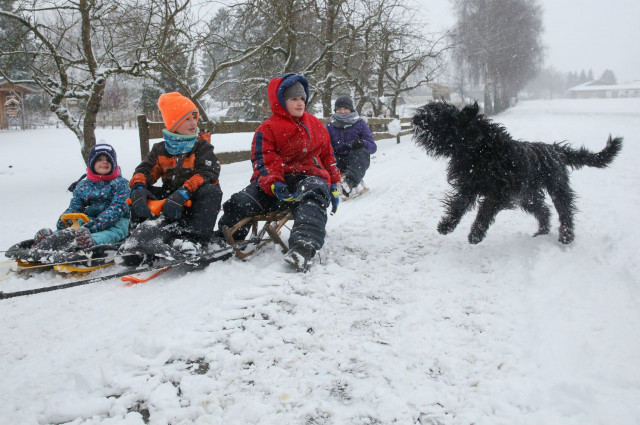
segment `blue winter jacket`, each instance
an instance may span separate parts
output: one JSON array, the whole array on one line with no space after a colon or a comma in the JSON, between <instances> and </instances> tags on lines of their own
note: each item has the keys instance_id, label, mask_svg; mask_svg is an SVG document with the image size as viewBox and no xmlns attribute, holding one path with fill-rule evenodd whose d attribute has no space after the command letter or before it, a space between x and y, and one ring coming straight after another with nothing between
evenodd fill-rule
<instances>
[{"instance_id":1,"label":"blue winter jacket","mask_svg":"<svg viewBox=\"0 0 640 425\"><path fill-rule=\"evenodd\" d=\"M374 140L371 132L367 124L363 119L360 119L352 125L342 128L334 127L330 121L327 127L331 138L331 142L335 155L347 155L351 150L351 143L355 140L361 140L369 153L372 154L377 151L377 146Z\"/></svg>"},{"instance_id":2,"label":"blue winter jacket","mask_svg":"<svg viewBox=\"0 0 640 425\"><path fill-rule=\"evenodd\" d=\"M96 224L98 231L103 231L108 229L115 225L120 219L129 219L129 207L125 201L129 198L130 192L127 179L120 176L112 180L104 180L95 182L85 178L79 182L73 192L73 196L69 206L64 213L84 213ZM58 221L59 227L62 224Z\"/></svg>"}]
</instances>

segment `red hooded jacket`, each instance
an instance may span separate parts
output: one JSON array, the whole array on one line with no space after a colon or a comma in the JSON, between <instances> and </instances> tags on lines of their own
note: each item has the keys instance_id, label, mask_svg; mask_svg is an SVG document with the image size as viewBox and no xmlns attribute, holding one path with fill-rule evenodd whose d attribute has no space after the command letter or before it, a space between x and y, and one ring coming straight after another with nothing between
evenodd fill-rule
<instances>
[{"instance_id":1,"label":"red hooded jacket","mask_svg":"<svg viewBox=\"0 0 640 425\"><path fill-rule=\"evenodd\" d=\"M338 183L340 179L340 174L337 168L329 134L322 122L312 115L306 112L298 119L287 112L282 94L285 89L296 82L300 82L303 86L308 100L309 96L308 81L303 76L295 74L285 74L276 77L269 82L268 89L268 98L273 114L262 123L257 129L252 142L252 163L253 169L252 182L257 179L260 187L268 194L273 195L271 185L276 182L285 182L284 176L288 174L317 176L323 179L329 184Z\"/></svg>"}]
</instances>

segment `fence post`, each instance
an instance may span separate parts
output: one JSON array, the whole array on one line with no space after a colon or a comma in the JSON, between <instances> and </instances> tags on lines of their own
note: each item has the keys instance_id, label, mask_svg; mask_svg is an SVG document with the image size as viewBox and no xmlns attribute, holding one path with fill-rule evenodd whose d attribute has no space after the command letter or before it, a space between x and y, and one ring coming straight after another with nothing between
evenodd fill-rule
<instances>
[{"instance_id":1,"label":"fence post","mask_svg":"<svg viewBox=\"0 0 640 425\"><path fill-rule=\"evenodd\" d=\"M141 114L137 116L140 144L141 160L143 160L149 152L149 128L147 118L145 114Z\"/></svg>"}]
</instances>

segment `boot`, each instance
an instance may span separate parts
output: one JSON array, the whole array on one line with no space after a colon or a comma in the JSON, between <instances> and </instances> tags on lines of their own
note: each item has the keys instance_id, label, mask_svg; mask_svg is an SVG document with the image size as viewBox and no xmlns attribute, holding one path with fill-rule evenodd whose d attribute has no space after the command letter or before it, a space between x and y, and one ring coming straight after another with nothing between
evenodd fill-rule
<instances>
[{"instance_id":1,"label":"boot","mask_svg":"<svg viewBox=\"0 0 640 425\"><path fill-rule=\"evenodd\" d=\"M287 252L284 257L284 261L297 271L307 271L313 263L313 257L315 256L316 250L310 243L303 241L295 241Z\"/></svg>"},{"instance_id":2,"label":"boot","mask_svg":"<svg viewBox=\"0 0 640 425\"><path fill-rule=\"evenodd\" d=\"M33 239L33 246L37 245L52 235L53 235L53 231L51 229L47 228L43 228L36 232Z\"/></svg>"},{"instance_id":3,"label":"boot","mask_svg":"<svg viewBox=\"0 0 640 425\"><path fill-rule=\"evenodd\" d=\"M91 234L88 228L84 227L81 227L76 230L75 235L75 240L77 245L79 249L84 250L94 246L94 242L92 238Z\"/></svg>"},{"instance_id":4,"label":"boot","mask_svg":"<svg viewBox=\"0 0 640 425\"><path fill-rule=\"evenodd\" d=\"M67 228L57 232L46 238L36 245L35 249L45 251L56 251L63 250L67 251L71 249L72 244L75 240L75 232L72 228Z\"/></svg>"}]
</instances>

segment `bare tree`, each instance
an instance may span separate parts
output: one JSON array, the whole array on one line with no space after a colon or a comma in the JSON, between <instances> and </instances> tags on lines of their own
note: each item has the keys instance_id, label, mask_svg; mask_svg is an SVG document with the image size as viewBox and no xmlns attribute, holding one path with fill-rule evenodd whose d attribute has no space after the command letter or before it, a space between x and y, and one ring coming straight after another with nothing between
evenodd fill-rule
<instances>
[{"instance_id":1,"label":"bare tree","mask_svg":"<svg viewBox=\"0 0 640 425\"><path fill-rule=\"evenodd\" d=\"M394 111L397 97L417 85L429 82L438 66L436 60L440 52L435 41L423 35L420 29L412 24L410 11L401 0L246 0L230 6L231 13L244 17L241 21L250 22L250 26L239 26L232 30L248 43L251 37L273 34L278 27L283 31L257 55L235 70L241 78L236 91L253 98L256 103L264 102L264 87L272 76L288 72L302 73L308 78L313 88L310 106L320 100L324 116L331 115L334 94L348 93L356 96L359 107L370 101L377 115L382 109L385 94L390 94L388 107Z\"/></svg>"},{"instance_id":2,"label":"bare tree","mask_svg":"<svg viewBox=\"0 0 640 425\"><path fill-rule=\"evenodd\" d=\"M206 108L202 106L202 100L209 91L215 91L224 86L239 81L235 69L263 51L283 32L283 25L278 25L263 33L258 37L247 36L255 24L256 17L246 14L238 13L239 5L233 5L230 9L224 8L216 12L214 19L206 19L198 15L194 5L188 0L146 0L136 12L131 15L131 41L145 51L144 55L150 59L151 65L146 71L146 76L168 89L167 82L171 82L171 89L181 92L197 105L204 120L208 120Z\"/></svg>"},{"instance_id":3,"label":"bare tree","mask_svg":"<svg viewBox=\"0 0 640 425\"><path fill-rule=\"evenodd\" d=\"M355 31L351 44L342 56L345 60L340 68L344 70L346 85L353 87L359 108L367 103L371 104L374 115L380 115L385 108L391 115L396 115L397 100L404 93L431 82L442 69L441 61L447 48L444 39L426 33L414 20L415 11L399 0L368 0L361 3L362 15L368 17L361 31Z\"/></svg>"},{"instance_id":4,"label":"bare tree","mask_svg":"<svg viewBox=\"0 0 640 425\"><path fill-rule=\"evenodd\" d=\"M228 32L227 38L238 40L237 45L254 45L261 42L265 47L260 52L240 66L234 68L236 79L236 93L257 103L265 103L265 86L273 76L284 73L293 72L304 74L309 80L314 90L309 101L311 105L320 98L324 109L331 108L331 90L335 87L333 70L334 60L340 42L349 38L349 33L342 31L344 23L352 10L350 5L356 1L332 0L248 0L237 2L229 6L224 17L227 21L230 14L238 24ZM267 43L260 41L273 34L277 36L269 38Z\"/></svg>"},{"instance_id":5,"label":"bare tree","mask_svg":"<svg viewBox=\"0 0 640 425\"><path fill-rule=\"evenodd\" d=\"M123 6L117 1L88 0L68 1L44 0L38 2L18 1L11 11L0 10L0 16L15 23L28 35L31 42L24 51L0 51L0 56L27 55L34 59L29 66L31 75L27 78L13 79L6 69L0 66L0 75L15 83L29 83L39 85L51 98L49 108L75 135L80 143L82 153L86 162L89 150L95 145L96 117L102 101L107 80L111 75L122 74L137 75L146 65L144 58L125 55L121 49L116 49L117 43L111 30L125 13Z\"/></svg>"},{"instance_id":6,"label":"bare tree","mask_svg":"<svg viewBox=\"0 0 640 425\"><path fill-rule=\"evenodd\" d=\"M509 106L509 101L535 76L539 69L543 51L540 37L542 29L540 8L535 0L454 0L455 8L458 20L452 37L456 45L456 57L458 62L473 80L484 84L484 110L489 114L500 111Z\"/></svg>"}]
</instances>

